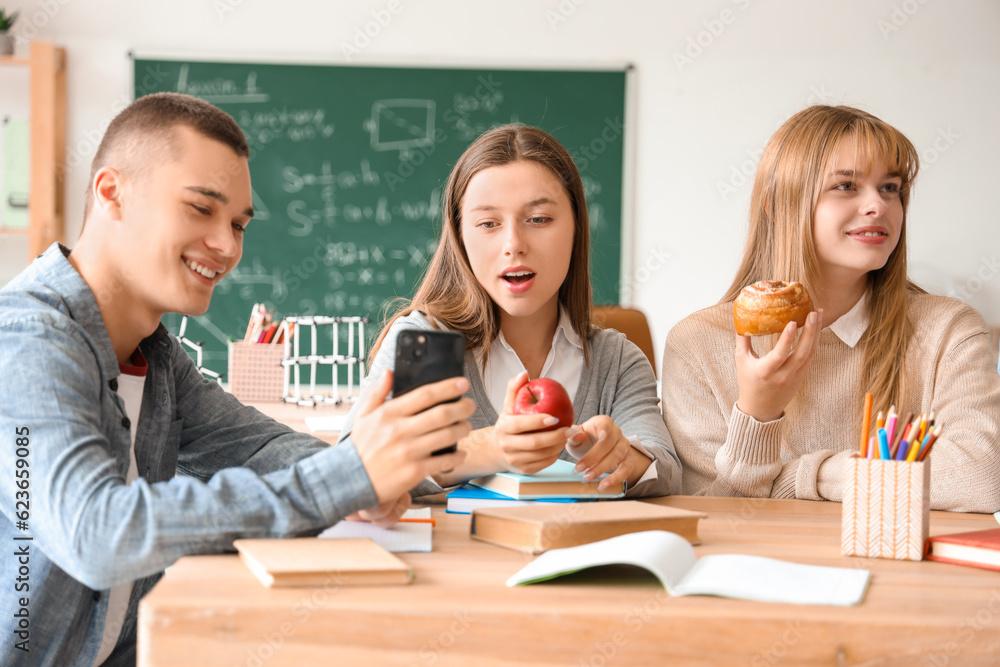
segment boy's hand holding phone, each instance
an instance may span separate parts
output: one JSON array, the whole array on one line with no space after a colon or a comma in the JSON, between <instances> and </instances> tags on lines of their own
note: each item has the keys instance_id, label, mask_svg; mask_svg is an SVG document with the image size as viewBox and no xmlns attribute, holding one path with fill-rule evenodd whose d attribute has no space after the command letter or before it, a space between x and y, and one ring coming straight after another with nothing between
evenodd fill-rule
<instances>
[{"instance_id":1,"label":"boy's hand holding phone","mask_svg":"<svg viewBox=\"0 0 1000 667\"><path fill-rule=\"evenodd\" d=\"M463 376L429 384L387 401L393 378L392 370L387 372L376 380L361 400L352 432L352 437L380 503L398 498L428 476L457 467L464 461L465 452L461 451L432 456L434 452L450 446L468 435L471 429L467 419L474 413L476 406L472 399L462 398L470 384Z\"/></svg>"}]
</instances>

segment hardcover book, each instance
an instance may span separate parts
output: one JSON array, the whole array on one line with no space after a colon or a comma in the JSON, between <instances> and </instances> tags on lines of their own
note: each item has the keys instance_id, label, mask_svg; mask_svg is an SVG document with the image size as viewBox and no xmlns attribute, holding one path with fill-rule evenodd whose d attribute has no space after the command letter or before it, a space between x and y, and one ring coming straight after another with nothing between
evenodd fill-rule
<instances>
[{"instance_id":1,"label":"hardcover book","mask_svg":"<svg viewBox=\"0 0 1000 667\"><path fill-rule=\"evenodd\" d=\"M930 560L994 570L1000 570L1000 528L991 529L931 537L928 541L928 552L926 558Z\"/></svg>"},{"instance_id":2,"label":"hardcover book","mask_svg":"<svg viewBox=\"0 0 1000 667\"><path fill-rule=\"evenodd\" d=\"M292 539L241 539L233 542L244 562L254 575L267 587L295 587L318 586L333 582L339 585L407 584L413 579L413 572L404 562L368 538L323 539L315 538L296 538Z\"/></svg>"},{"instance_id":3,"label":"hardcover book","mask_svg":"<svg viewBox=\"0 0 1000 667\"><path fill-rule=\"evenodd\" d=\"M504 495L488 489L469 485L465 485L447 493L447 501L446 512L457 514L470 514L473 510L488 507L506 507L544 503L568 503L577 502L577 499L569 498L549 498L542 500L516 500Z\"/></svg>"},{"instance_id":4,"label":"hardcover book","mask_svg":"<svg viewBox=\"0 0 1000 667\"><path fill-rule=\"evenodd\" d=\"M670 531L693 543L699 543L697 531L698 520L706 515L701 513L636 501L619 501L565 504L539 504L511 507L478 509L473 511L470 531L473 538L525 552L538 554L550 549L580 545L634 532L654 530Z\"/></svg>"},{"instance_id":5,"label":"hardcover book","mask_svg":"<svg viewBox=\"0 0 1000 667\"><path fill-rule=\"evenodd\" d=\"M592 498L615 498L625 496L625 484L604 490L597 489L604 476L589 481L583 480L583 473L574 472L576 463L560 459L550 466L536 473L525 474L502 472L470 480L469 484L491 490L508 497L519 500L529 500L559 498L573 498L577 499Z\"/></svg>"}]
</instances>

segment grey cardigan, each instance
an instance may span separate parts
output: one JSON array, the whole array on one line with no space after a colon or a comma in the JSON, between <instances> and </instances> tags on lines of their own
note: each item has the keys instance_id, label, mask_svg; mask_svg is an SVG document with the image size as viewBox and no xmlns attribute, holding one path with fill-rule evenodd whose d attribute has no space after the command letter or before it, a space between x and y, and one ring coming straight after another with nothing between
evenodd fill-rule
<instances>
[{"instance_id":1,"label":"grey cardigan","mask_svg":"<svg viewBox=\"0 0 1000 667\"><path fill-rule=\"evenodd\" d=\"M610 415L626 437L637 437L645 449L655 458L656 478L644 481L627 491L628 497L659 496L679 493L681 488L681 465L658 405L655 376L647 358L640 349L615 329L596 330L588 340L590 363L584 367L574 402L575 422L581 423L596 415ZM466 354L465 373L471 385L467 396L475 401L478 408L469 420L473 430L489 427L496 423L498 415L489 399L473 351ZM402 329L433 329L430 319L416 312L395 321L389 330L369 371L369 377L374 378L393 366L397 337ZM429 478L412 490L414 497L449 491ZM341 443L350 437L357 405L352 409L340 437ZM560 458L574 460L564 449Z\"/></svg>"}]
</instances>

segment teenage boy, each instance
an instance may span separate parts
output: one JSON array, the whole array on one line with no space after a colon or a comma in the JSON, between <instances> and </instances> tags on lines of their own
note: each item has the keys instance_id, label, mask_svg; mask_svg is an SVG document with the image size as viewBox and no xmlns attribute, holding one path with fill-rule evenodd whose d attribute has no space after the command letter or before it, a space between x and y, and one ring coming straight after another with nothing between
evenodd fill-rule
<instances>
[{"instance_id":1,"label":"teenage boy","mask_svg":"<svg viewBox=\"0 0 1000 667\"><path fill-rule=\"evenodd\" d=\"M333 447L279 424L239 402L200 374L180 345L159 323L165 313L203 314L215 286L239 261L252 212L247 143L233 119L208 103L181 94L155 94L137 100L112 121L93 161L83 233L72 251L56 243L0 292L0 539L3 543L0 620L0 663L24 665L135 665L136 606L165 568L184 555L227 551L235 538L309 536L353 513L388 526L409 504L408 490L427 476L459 465L462 453L432 457L430 453L467 435L474 404L469 398L432 408L437 403L462 396L469 385L464 379L444 381L383 404L392 382L388 374L377 381L381 390L361 407L365 425L354 429L351 442Z\"/></svg>"}]
</instances>

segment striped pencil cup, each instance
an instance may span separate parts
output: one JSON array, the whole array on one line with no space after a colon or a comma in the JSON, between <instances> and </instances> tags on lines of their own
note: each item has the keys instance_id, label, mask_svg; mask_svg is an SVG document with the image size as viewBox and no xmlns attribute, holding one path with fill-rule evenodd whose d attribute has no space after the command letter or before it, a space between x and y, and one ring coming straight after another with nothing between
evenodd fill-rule
<instances>
[{"instance_id":1,"label":"striped pencil cup","mask_svg":"<svg viewBox=\"0 0 1000 667\"><path fill-rule=\"evenodd\" d=\"M922 560L929 527L929 501L930 461L912 462L860 458L856 455L848 459L845 471L844 494L842 509L842 551L843 555L918 561Z\"/></svg>"},{"instance_id":2,"label":"striped pencil cup","mask_svg":"<svg viewBox=\"0 0 1000 667\"><path fill-rule=\"evenodd\" d=\"M240 342L229 342L228 379L230 392L241 401L283 401L285 371L282 362L284 356L284 345Z\"/></svg>"}]
</instances>

